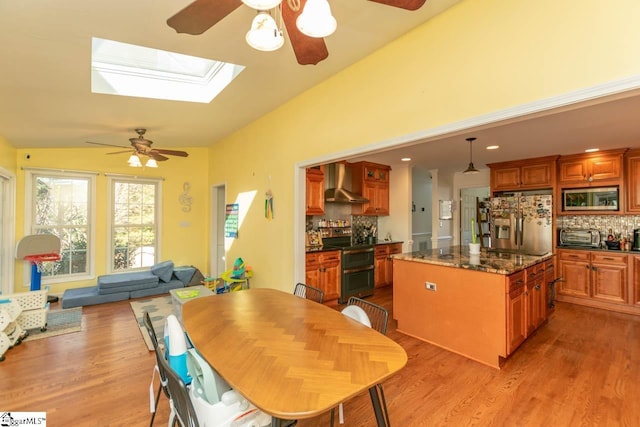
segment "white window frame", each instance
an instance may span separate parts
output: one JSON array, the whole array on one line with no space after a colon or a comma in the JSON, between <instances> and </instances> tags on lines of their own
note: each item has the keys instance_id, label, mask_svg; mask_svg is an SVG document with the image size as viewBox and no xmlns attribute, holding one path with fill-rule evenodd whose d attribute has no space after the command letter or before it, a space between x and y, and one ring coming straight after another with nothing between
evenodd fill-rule
<instances>
[{"instance_id":1,"label":"white window frame","mask_svg":"<svg viewBox=\"0 0 640 427\"><path fill-rule=\"evenodd\" d=\"M154 258L156 264L161 258L161 246L162 202L162 178L147 177L143 178L135 176L107 174L108 184L108 212L107 227L108 251L106 255L107 272L110 274L144 270L148 270L149 266L119 270L114 270L112 257L115 249L114 240L114 226L113 222L114 216L114 187L116 183L152 184L156 186L155 209L155 218L154 222L156 239L154 247Z\"/></svg>"},{"instance_id":2,"label":"white window frame","mask_svg":"<svg viewBox=\"0 0 640 427\"><path fill-rule=\"evenodd\" d=\"M0 250L2 254L0 258L1 265L0 268L0 294L9 294L14 292L14 287L15 248L14 244L15 240L15 212L16 178L14 174L5 169L0 168L0 184L2 187L2 193L1 214L2 220L0 224L2 228L1 235L2 236Z\"/></svg>"},{"instance_id":3,"label":"white window frame","mask_svg":"<svg viewBox=\"0 0 640 427\"><path fill-rule=\"evenodd\" d=\"M51 169L25 168L25 235L29 235L34 233L33 215L35 202L34 197L34 180L36 176L46 176L64 178L70 178L87 179L89 192L87 211L87 269L86 273L57 275L52 277L42 275L42 285L48 284L65 283L72 281L76 281L89 280L95 278L95 232L96 179L97 173L91 172L57 170ZM31 264L25 262L23 287L29 287L31 278Z\"/></svg>"}]
</instances>

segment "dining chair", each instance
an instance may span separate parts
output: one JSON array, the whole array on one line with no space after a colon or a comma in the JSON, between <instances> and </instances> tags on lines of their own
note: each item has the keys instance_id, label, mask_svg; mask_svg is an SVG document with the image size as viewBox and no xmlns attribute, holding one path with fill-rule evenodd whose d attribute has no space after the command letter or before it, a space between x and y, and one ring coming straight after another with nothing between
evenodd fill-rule
<instances>
[{"instance_id":1,"label":"dining chair","mask_svg":"<svg viewBox=\"0 0 640 427\"><path fill-rule=\"evenodd\" d=\"M303 283L297 283L294 289L294 295L314 301L319 303L323 303L324 296L324 292L320 289Z\"/></svg>"},{"instance_id":2,"label":"dining chair","mask_svg":"<svg viewBox=\"0 0 640 427\"><path fill-rule=\"evenodd\" d=\"M171 368L168 362L163 356L156 352L156 358L158 362L160 370L164 370L167 378L167 386L169 394L169 399L171 411L168 426L191 427L199 427L197 414L194 408L186 385L178 373Z\"/></svg>"},{"instance_id":3,"label":"dining chair","mask_svg":"<svg viewBox=\"0 0 640 427\"><path fill-rule=\"evenodd\" d=\"M152 414L151 416L150 427L152 427L159 402L160 396L163 391L165 396L170 400L169 391L167 385L167 376L165 371L158 362L159 357L164 359L164 351L159 346L157 336L153 327L151 319L148 313L145 310L143 317L143 323L146 329L152 343L156 357L156 364L154 367L151 383L150 392L150 399L153 399L153 385L155 377L155 373L158 372L160 383L154 401L150 404Z\"/></svg>"},{"instance_id":4,"label":"dining chair","mask_svg":"<svg viewBox=\"0 0 640 427\"><path fill-rule=\"evenodd\" d=\"M347 305L342 311L343 314L356 320L368 326L385 335L386 334L388 319L388 312L384 307L357 297L352 296L347 300ZM383 389L381 384L376 384L376 390L380 399L386 421L386 425L390 425ZM339 423L344 425L343 405L341 402L338 407L339 417ZM331 426L334 426L334 409L331 410Z\"/></svg>"}]
</instances>

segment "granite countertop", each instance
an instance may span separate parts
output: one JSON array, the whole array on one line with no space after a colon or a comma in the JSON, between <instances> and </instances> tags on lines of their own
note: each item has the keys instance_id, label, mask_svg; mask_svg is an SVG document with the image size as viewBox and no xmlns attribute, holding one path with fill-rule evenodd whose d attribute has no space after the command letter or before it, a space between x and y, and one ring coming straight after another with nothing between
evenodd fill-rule
<instances>
[{"instance_id":1,"label":"granite countertop","mask_svg":"<svg viewBox=\"0 0 640 427\"><path fill-rule=\"evenodd\" d=\"M539 256L489 251L482 249L479 255L470 255L468 246L453 246L443 249L435 249L423 251L391 255L391 258L443 266L470 269L490 273L508 275L524 269L552 257L552 253Z\"/></svg>"},{"instance_id":2,"label":"granite countertop","mask_svg":"<svg viewBox=\"0 0 640 427\"><path fill-rule=\"evenodd\" d=\"M339 248L335 246L325 246L319 245L321 246L306 246L305 251L306 249L306 253L324 252L327 251L340 251L340 248Z\"/></svg>"}]
</instances>

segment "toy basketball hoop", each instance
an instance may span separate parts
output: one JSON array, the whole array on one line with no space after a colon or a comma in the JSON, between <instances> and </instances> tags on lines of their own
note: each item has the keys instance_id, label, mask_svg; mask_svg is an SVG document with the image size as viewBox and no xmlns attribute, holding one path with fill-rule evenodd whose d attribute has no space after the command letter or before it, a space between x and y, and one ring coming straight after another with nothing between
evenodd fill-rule
<instances>
[{"instance_id":1,"label":"toy basketball hoop","mask_svg":"<svg viewBox=\"0 0 640 427\"><path fill-rule=\"evenodd\" d=\"M23 237L18 243L16 250L16 258L31 262L31 282L30 291L40 290L41 286L41 280L42 264L45 262L52 262L57 261L61 258L60 253L61 242L57 236L48 234L43 234L39 235L28 235Z\"/></svg>"}]
</instances>

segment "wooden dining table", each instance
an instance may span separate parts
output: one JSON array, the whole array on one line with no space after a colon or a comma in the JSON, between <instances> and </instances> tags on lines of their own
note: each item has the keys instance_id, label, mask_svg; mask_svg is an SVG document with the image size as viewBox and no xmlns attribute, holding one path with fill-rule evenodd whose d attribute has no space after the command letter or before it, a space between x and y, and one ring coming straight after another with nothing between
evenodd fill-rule
<instances>
[{"instance_id":1,"label":"wooden dining table","mask_svg":"<svg viewBox=\"0 0 640 427\"><path fill-rule=\"evenodd\" d=\"M273 426L279 426L283 421L311 418L328 411L364 391L369 391L378 426L387 426L386 405L380 400L376 385L393 375L407 364L407 355L402 347L386 336L324 305L274 289L250 289L241 291L204 297L189 301L183 305L183 320L185 329L193 345L211 366L238 392L257 407L273 417Z\"/></svg>"}]
</instances>

